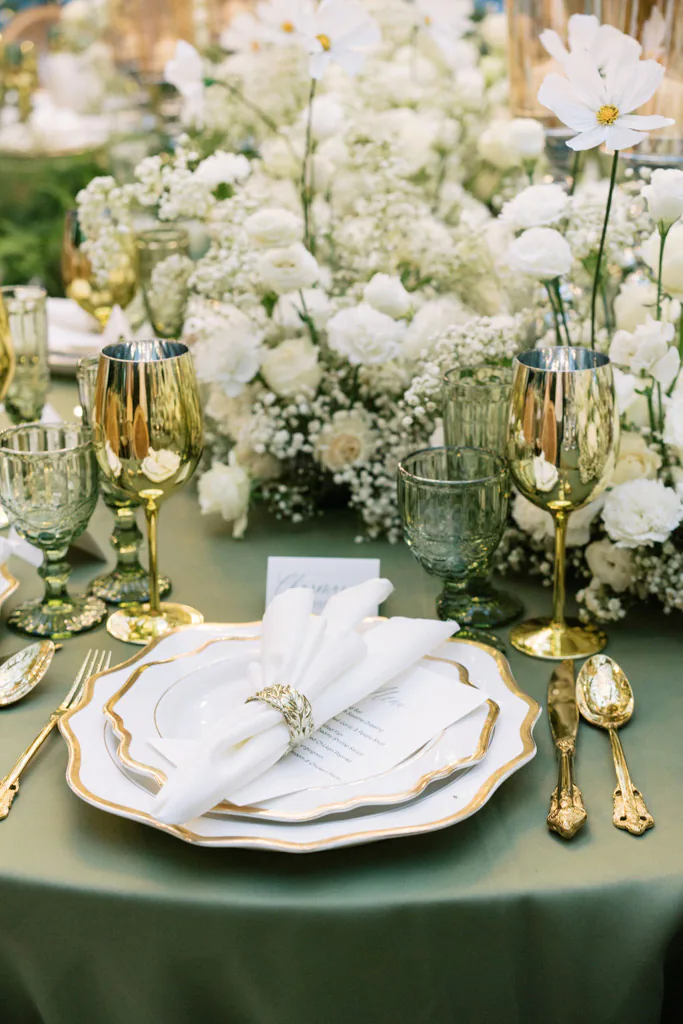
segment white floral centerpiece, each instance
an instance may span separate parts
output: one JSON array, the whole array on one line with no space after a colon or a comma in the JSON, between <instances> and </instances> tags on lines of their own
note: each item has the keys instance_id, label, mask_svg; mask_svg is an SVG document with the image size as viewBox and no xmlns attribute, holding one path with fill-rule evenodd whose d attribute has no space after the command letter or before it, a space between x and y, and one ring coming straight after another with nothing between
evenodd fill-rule
<instances>
[{"instance_id":1,"label":"white floral centerpiece","mask_svg":"<svg viewBox=\"0 0 683 1024\"><path fill-rule=\"evenodd\" d=\"M278 516L300 521L339 496L362 516L365 536L400 537L395 492L396 463L404 453L428 445L439 425L443 371L455 365L504 364L529 345L579 344L608 349L615 363L624 430L617 473L607 497L571 516L568 539L572 564L586 583L580 594L584 615L619 619L631 602L653 594L668 608L683 608L683 502L683 378L679 375L683 285L683 171L655 172L650 183L618 176L616 157L608 180L589 162L578 181L555 183L545 174L543 129L536 121L510 119L506 100L504 15L472 21L470 3L447 0L263 0L254 13L236 17L223 37L225 56L210 62L181 42L166 75L183 95L186 133L172 155L143 160L131 186L97 178L79 197L88 253L95 267L108 265L140 214L188 225L199 259L172 258L157 268L153 287L187 304L183 338L191 345L205 393L211 463L198 481L202 512L220 512L241 537L252 501L264 500ZM618 153L669 121L633 113L653 95L665 71L630 38L589 18L573 25L574 51L548 33L543 40L559 65L541 89L541 100L577 134L569 143L577 152L604 144ZM525 567L551 577L551 518L518 496L500 560L507 569Z\"/></svg>"}]
</instances>

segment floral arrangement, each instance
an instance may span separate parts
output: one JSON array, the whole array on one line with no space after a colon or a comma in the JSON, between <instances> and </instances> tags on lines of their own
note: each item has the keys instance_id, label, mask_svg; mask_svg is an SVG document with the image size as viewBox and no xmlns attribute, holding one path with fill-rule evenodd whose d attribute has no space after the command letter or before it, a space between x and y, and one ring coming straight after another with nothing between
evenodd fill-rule
<instances>
[{"instance_id":1,"label":"floral arrangement","mask_svg":"<svg viewBox=\"0 0 683 1024\"><path fill-rule=\"evenodd\" d=\"M541 124L510 118L506 99L504 14L475 19L469 3L440 0L263 0L254 13L236 16L221 40L225 52L209 60L181 42L166 74L182 95L185 131L172 154L144 159L130 185L97 178L79 196L86 250L95 268L107 268L142 218L185 224L191 232L194 258L173 257L156 267L152 288L186 310L182 337L191 345L205 394L210 461L198 482L202 512L219 512L242 537L252 501L265 501L277 516L298 522L341 499L361 515L364 536L400 537L394 477L399 458L438 437L443 372L454 365L509 364L516 352L534 345L583 344L609 351L614 362L624 430L615 479L607 497L570 517L570 560L585 584L579 595L584 616L619 619L632 602L654 594L667 609L683 608L683 466L683 379L680 375L683 282L683 171L655 171L651 181L618 173L617 155L669 120L633 114L654 94L665 70L653 60L642 60L639 43L589 17L570 23L570 49L552 32L542 39L562 71L547 77L539 98L577 134L568 143L578 154L604 144L615 151L609 179L589 152L573 182L549 183ZM500 558L504 568L527 568L551 578L552 519L517 495Z\"/></svg>"}]
</instances>

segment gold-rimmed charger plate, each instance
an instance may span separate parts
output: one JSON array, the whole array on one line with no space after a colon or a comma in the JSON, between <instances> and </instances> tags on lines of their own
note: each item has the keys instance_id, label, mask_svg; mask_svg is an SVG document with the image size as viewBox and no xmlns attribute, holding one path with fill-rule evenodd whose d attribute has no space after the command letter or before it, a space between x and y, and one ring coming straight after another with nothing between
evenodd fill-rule
<instances>
[{"instance_id":1,"label":"gold-rimmed charger plate","mask_svg":"<svg viewBox=\"0 0 683 1024\"><path fill-rule=\"evenodd\" d=\"M431 784L475 765L486 755L499 711L493 700L482 700L482 706L449 727L405 761L388 771L367 779L331 786L313 788L270 801L264 806L239 806L223 801L211 812L230 816L244 816L274 821L303 822L360 808L401 803L419 796ZM135 774L147 776L160 786L166 783L165 762L150 740L164 737L158 722L159 706L176 687L191 681L192 699L203 704L210 690L223 687L221 681L233 666L246 679L246 665L258 655L259 637L255 635L208 640L193 651L163 660L154 660L136 668L103 708L119 741L117 752L120 761ZM467 671L453 659L427 657L424 661L445 665L455 684L471 685ZM219 678L218 686L200 681L204 674ZM242 647L243 641L250 641L246 651Z\"/></svg>"},{"instance_id":2,"label":"gold-rimmed charger plate","mask_svg":"<svg viewBox=\"0 0 683 1024\"><path fill-rule=\"evenodd\" d=\"M152 816L153 796L134 784L107 750L102 707L123 684L132 666L193 650L202 640L254 633L254 623L244 625L214 624L185 627L163 637L123 665L88 680L80 704L62 718L59 725L69 747L68 784L81 799L104 811L152 826L194 845L247 848L286 852L309 852L372 842L387 838L419 834L442 829L463 820L480 810L503 781L535 756L533 727L541 710L537 702L519 690L504 656L489 647L468 641L448 641L434 654L458 659L500 707L500 717L486 758L472 769L402 805L359 816L333 817L297 824L204 816L182 826L163 825Z\"/></svg>"}]
</instances>

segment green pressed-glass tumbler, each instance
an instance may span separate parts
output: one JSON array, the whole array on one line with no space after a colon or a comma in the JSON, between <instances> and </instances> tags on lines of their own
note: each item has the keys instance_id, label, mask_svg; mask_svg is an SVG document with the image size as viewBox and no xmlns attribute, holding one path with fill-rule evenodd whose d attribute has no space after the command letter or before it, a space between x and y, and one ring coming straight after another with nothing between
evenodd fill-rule
<instances>
[{"instance_id":1,"label":"green pressed-glass tumbler","mask_svg":"<svg viewBox=\"0 0 683 1024\"><path fill-rule=\"evenodd\" d=\"M33 285L0 287L0 293L6 312L15 360L14 375L5 398L5 410L12 423L17 424L39 420L42 414L50 382L48 363L46 293L44 289Z\"/></svg>"},{"instance_id":2,"label":"green pressed-glass tumbler","mask_svg":"<svg viewBox=\"0 0 683 1024\"><path fill-rule=\"evenodd\" d=\"M86 529L98 498L98 469L90 430L78 424L65 423L45 425L33 423L0 432L0 500L18 534L44 552L44 560L39 572L45 583L44 597L25 602L13 611L8 620L10 626L25 634L63 639L98 625L106 616L106 605L95 596L71 596L66 585L71 570L66 557L69 544Z\"/></svg>"},{"instance_id":3,"label":"green pressed-glass tumbler","mask_svg":"<svg viewBox=\"0 0 683 1024\"><path fill-rule=\"evenodd\" d=\"M416 558L428 572L444 581L444 588L437 601L437 614L444 620L453 619L462 627L458 636L496 645L496 637L480 632L478 627L494 627L512 620L523 610L520 602L513 595L494 587L490 579L492 559L502 537L507 519L510 486L507 465L498 454L484 449L445 446L416 452L403 459L398 466L398 496L405 540Z\"/></svg>"},{"instance_id":4,"label":"green pressed-glass tumbler","mask_svg":"<svg viewBox=\"0 0 683 1024\"><path fill-rule=\"evenodd\" d=\"M447 371L444 377L443 408L444 437L446 446L484 448L505 456L507 443L512 383L512 369L507 367L481 365L469 368L455 368Z\"/></svg>"}]
</instances>

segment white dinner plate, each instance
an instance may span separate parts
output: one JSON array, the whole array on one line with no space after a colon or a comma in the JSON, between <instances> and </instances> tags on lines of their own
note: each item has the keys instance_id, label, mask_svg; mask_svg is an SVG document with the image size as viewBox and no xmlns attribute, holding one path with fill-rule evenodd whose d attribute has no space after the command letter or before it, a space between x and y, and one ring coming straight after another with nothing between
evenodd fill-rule
<instances>
[{"instance_id":1,"label":"white dinner plate","mask_svg":"<svg viewBox=\"0 0 683 1024\"><path fill-rule=\"evenodd\" d=\"M247 674L248 665L260 657L260 637L241 637L206 641L196 650L169 660L154 661L136 668L103 709L120 741L117 754L124 765L132 771L153 778L158 785L166 783L168 763L153 743L154 739L195 739L205 726L230 712L254 691ZM476 764L486 755L499 710L494 701L482 699L482 705L440 733L405 761L372 778L342 784L311 788L262 802L256 806L240 807L225 801L214 808L212 813L285 821L305 821L363 806L396 804L415 798L433 783ZM420 668L438 672L458 686L469 683L466 669L452 661L424 658Z\"/></svg>"},{"instance_id":2,"label":"white dinner plate","mask_svg":"<svg viewBox=\"0 0 683 1024\"><path fill-rule=\"evenodd\" d=\"M153 796L144 786L130 778L107 745L103 705L120 689L134 667L191 651L207 640L233 635L252 636L258 632L259 624L206 624L181 628L158 639L125 664L89 679L80 703L59 721L69 749L67 782L79 798L107 812L139 821L195 845L250 848L288 852L308 852L361 844L392 837L418 834L443 829L472 815L484 805L503 781L534 757L536 750L532 732L540 711L538 703L518 689L506 659L494 649L468 641L448 640L434 655L463 664L470 676L500 707L500 716L486 757L468 772L459 773L411 801L361 815L335 816L302 823L275 822L243 817L203 816L181 826L161 824L152 816Z\"/></svg>"}]
</instances>

